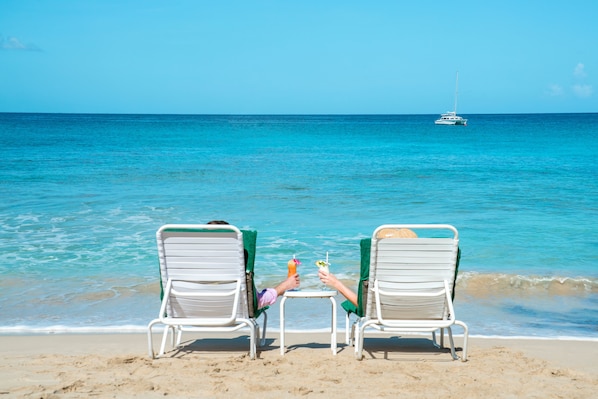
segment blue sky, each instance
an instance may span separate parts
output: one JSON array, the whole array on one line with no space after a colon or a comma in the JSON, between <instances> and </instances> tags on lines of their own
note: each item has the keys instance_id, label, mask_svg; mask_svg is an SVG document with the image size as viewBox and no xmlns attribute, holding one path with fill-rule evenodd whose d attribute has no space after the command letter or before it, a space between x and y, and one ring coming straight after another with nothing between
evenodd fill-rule
<instances>
[{"instance_id":1,"label":"blue sky","mask_svg":"<svg viewBox=\"0 0 598 399\"><path fill-rule=\"evenodd\" d=\"M0 4L0 112L150 113L189 114L436 114L453 109L456 71L459 75L459 114L506 113L598 112L598 0L481 2L477 1L295 1L251 0L241 1L161 0L130 1L2 0Z\"/></svg>"}]
</instances>

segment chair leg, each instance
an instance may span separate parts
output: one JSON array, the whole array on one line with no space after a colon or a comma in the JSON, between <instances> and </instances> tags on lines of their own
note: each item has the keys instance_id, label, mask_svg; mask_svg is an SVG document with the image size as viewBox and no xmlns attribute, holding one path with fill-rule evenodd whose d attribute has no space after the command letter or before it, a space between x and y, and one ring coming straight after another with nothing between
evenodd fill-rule
<instances>
[{"instance_id":1,"label":"chair leg","mask_svg":"<svg viewBox=\"0 0 598 399\"><path fill-rule=\"evenodd\" d=\"M351 325L350 317L350 313L346 313L346 317L345 336L345 341L348 346L351 346L352 344L353 330L352 332L353 325Z\"/></svg>"},{"instance_id":2,"label":"chair leg","mask_svg":"<svg viewBox=\"0 0 598 399\"><path fill-rule=\"evenodd\" d=\"M175 345L174 336L174 332L173 330L172 341L172 347L179 347L182 341L182 336L183 330L181 326L177 326L177 334L176 343Z\"/></svg>"},{"instance_id":3,"label":"chair leg","mask_svg":"<svg viewBox=\"0 0 598 399\"><path fill-rule=\"evenodd\" d=\"M351 322L350 315L350 313L347 313L345 318L346 322L345 331L345 341L348 346L354 346L356 334L355 333L356 328L359 318L358 318L353 322Z\"/></svg>"},{"instance_id":4,"label":"chair leg","mask_svg":"<svg viewBox=\"0 0 598 399\"><path fill-rule=\"evenodd\" d=\"M152 329L153 325L160 321L158 320L152 320L148 325L147 337L148 339L148 351L149 357L153 359L155 358L155 354L153 348L153 338Z\"/></svg>"},{"instance_id":5,"label":"chair leg","mask_svg":"<svg viewBox=\"0 0 598 399\"><path fill-rule=\"evenodd\" d=\"M468 328L467 326L464 322L457 320L454 323L462 327L464 331L463 340L463 352L461 358L463 362L467 361L467 354L468 334Z\"/></svg>"},{"instance_id":6,"label":"chair leg","mask_svg":"<svg viewBox=\"0 0 598 399\"><path fill-rule=\"evenodd\" d=\"M165 326L161 343L160 349L158 355L158 357L163 355L165 352L166 341L169 333L173 327L171 326ZM173 333L174 335L174 330Z\"/></svg>"},{"instance_id":7,"label":"chair leg","mask_svg":"<svg viewBox=\"0 0 598 399\"><path fill-rule=\"evenodd\" d=\"M433 345L438 348L444 348L444 328L440 328L439 330L440 338L439 342L437 342L436 331L432 331L432 335Z\"/></svg>"},{"instance_id":8,"label":"chair leg","mask_svg":"<svg viewBox=\"0 0 598 399\"><path fill-rule=\"evenodd\" d=\"M365 329L360 326L355 326L355 356L357 360L361 360L363 359L363 355L362 350L363 352L364 336L364 330Z\"/></svg>"},{"instance_id":9,"label":"chair leg","mask_svg":"<svg viewBox=\"0 0 598 399\"><path fill-rule=\"evenodd\" d=\"M263 324L262 333L260 341L260 346L265 346L266 341L266 337L267 319L267 313L263 311L263 315L264 319ZM259 324L258 326L258 336L259 334Z\"/></svg>"},{"instance_id":10,"label":"chair leg","mask_svg":"<svg viewBox=\"0 0 598 399\"><path fill-rule=\"evenodd\" d=\"M257 347L256 346L256 336L257 334L259 338L259 327L256 322L252 320L254 322L249 324L250 332L250 350L249 354L251 360L254 360L256 356Z\"/></svg>"},{"instance_id":11,"label":"chair leg","mask_svg":"<svg viewBox=\"0 0 598 399\"><path fill-rule=\"evenodd\" d=\"M447 327L450 344L450 346L451 354L454 360L458 360L460 358L456 355L453 337L452 333L452 329L451 327Z\"/></svg>"}]
</instances>

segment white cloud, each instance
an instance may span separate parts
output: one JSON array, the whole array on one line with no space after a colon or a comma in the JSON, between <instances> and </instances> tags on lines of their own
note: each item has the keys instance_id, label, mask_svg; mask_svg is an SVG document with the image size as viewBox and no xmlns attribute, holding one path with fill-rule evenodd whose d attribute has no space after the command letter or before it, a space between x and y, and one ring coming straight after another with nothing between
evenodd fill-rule
<instances>
[{"instance_id":1,"label":"white cloud","mask_svg":"<svg viewBox=\"0 0 598 399\"><path fill-rule=\"evenodd\" d=\"M588 75L587 74L585 71L585 67L583 63L579 63L575 66L574 71L574 76L578 78L584 78Z\"/></svg>"},{"instance_id":2,"label":"white cloud","mask_svg":"<svg viewBox=\"0 0 598 399\"><path fill-rule=\"evenodd\" d=\"M547 94L553 97L562 96L564 91L562 87L563 86L561 86L557 84L553 84L549 86Z\"/></svg>"},{"instance_id":3,"label":"white cloud","mask_svg":"<svg viewBox=\"0 0 598 399\"><path fill-rule=\"evenodd\" d=\"M591 96L593 92L593 89L591 85L583 84L577 84L573 86L573 90L575 94L579 97L586 98Z\"/></svg>"},{"instance_id":4,"label":"white cloud","mask_svg":"<svg viewBox=\"0 0 598 399\"><path fill-rule=\"evenodd\" d=\"M36 45L32 44L24 44L22 41L15 37L7 37L5 38L0 36L0 50L4 50L27 51L41 51Z\"/></svg>"}]
</instances>

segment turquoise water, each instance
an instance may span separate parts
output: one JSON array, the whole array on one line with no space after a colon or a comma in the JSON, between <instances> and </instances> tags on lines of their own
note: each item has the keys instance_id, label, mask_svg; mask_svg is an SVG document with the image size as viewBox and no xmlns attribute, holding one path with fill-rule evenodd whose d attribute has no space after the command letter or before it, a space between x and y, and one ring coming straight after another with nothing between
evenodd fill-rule
<instances>
[{"instance_id":1,"label":"turquoise water","mask_svg":"<svg viewBox=\"0 0 598 399\"><path fill-rule=\"evenodd\" d=\"M300 270L303 288L319 288L314 261L330 253L331 270L351 284L358 277L359 239L370 235L378 225L389 223L450 223L459 229L462 255L455 307L458 318L469 324L472 335L598 336L598 161L598 114L468 115L469 127L434 126L436 115L380 116L233 116L0 114L0 289L0 332L10 332L142 329L159 311L159 294L155 232L164 223L200 223L222 218L239 227L258 230L257 276L258 287L273 285L286 275L286 261L294 254L304 262ZM308 301L295 301L287 328L325 328L328 324L326 301L316 306ZM269 312L271 329L278 328L278 305ZM339 326L345 324L339 311Z\"/></svg>"}]
</instances>

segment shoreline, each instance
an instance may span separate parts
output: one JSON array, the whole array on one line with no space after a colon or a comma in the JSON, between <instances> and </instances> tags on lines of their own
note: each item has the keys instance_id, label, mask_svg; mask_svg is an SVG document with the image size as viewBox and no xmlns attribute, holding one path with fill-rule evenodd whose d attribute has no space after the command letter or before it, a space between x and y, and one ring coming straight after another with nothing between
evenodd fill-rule
<instances>
[{"instance_id":1,"label":"shoreline","mask_svg":"<svg viewBox=\"0 0 598 399\"><path fill-rule=\"evenodd\" d=\"M0 335L0 345L3 355L0 361L0 394L5 398L29 397L42 398L58 397L71 398L94 395L134 398L173 397L196 397L205 398L257 395L267 398L284 395L293 397L306 396L339 399L347 396L347 392L378 397L396 393L408 398L445 394L467 398L488 397L559 397L592 398L598 388L598 363L594 362L598 349L598 340L569 340L522 338L490 338L470 337L467 363L452 359L448 351L434 348L428 336L385 337L379 333L366 336L364 361L354 359L352 347L345 346L343 333L339 333L337 355L331 355L328 332L286 332L285 341L287 350L284 356L279 355L279 334L271 331L267 334L267 346L258 349L257 359L251 361L248 356L249 343L246 333L207 334L187 333L183 335L184 347L153 360L148 356L147 335L138 333L97 334ZM455 341L459 356L462 338L456 334ZM154 347L159 345L159 334L155 334Z\"/></svg>"},{"instance_id":2,"label":"shoreline","mask_svg":"<svg viewBox=\"0 0 598 399\"><path fill-rule=\"evenodd\" d=\"M0 337L29 336L76 335L138 335L147 333L147 326L126 326L90 327L71 327L55 326L35 328L30 328L17 326L15 327L0 327ZM519 340L570 341L598 342L598 336L594 337L568 336L558 336L506 335L494 335L472 334L470 333L468 337L478 339ZM299 328L285 328L286 332L292 334L321 334L329 332L330 328L303 329ZM275 327L267 326L268 335L275 334L279 334L280 330L277 323ZM338 333L340 338L344 339L344 327L338 326ZM453 337L462 337L457 328L457 332L453 332ZM154 333L161 332L161 327L154 327ZM419 334L415 333L409 335L420 335L427 336L427 334Z\"/></svg>"}]
</instances>

